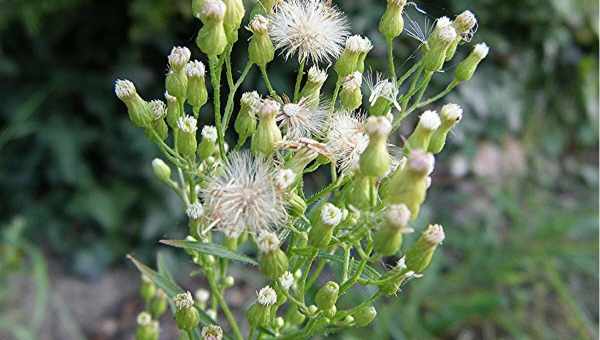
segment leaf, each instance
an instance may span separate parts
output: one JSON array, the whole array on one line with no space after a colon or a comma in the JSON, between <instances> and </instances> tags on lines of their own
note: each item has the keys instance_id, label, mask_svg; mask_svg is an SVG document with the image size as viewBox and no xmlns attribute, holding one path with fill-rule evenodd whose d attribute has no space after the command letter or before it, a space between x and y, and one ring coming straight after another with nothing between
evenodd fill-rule
<instances>
[{"instance_id":1,"label":"leaf","mask_svg":"<svg viewBox=\"0 0 600 340\"><path fill-rule=\"evenodd\" d=\"M363 272L361 275L364 279L375 280L380 278L381 274L374 268L368 265L366 265ZM344 265L344 259L342 256L330 254L325 252L320 251L317 256ZM351 261L350 266L352 272L358 270L359 265L359 261Z\"/></svg>"},{"instance_id":2,"label":"leaf","mask_svg":"<svg viewBox=\"0 0 600 340\"><path fill-rule=\"evenodd\" d=\"M234 261L242 262L257 266L258 264L256 261L249 257L231 251L217 244L211 243L205 243L192 241L178 240L160 240L161 243L175 247L182 248L188 250L197 251L206 254L228 259Z\"/></svg>"}]
</instances>

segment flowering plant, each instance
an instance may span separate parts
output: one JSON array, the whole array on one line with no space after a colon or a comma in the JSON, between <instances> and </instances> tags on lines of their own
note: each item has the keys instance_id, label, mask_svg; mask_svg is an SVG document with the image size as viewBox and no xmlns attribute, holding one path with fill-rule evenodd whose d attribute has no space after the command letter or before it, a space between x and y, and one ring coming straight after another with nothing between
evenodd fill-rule
<instances>
[{"instance_id":1,"label":"flowering plant","mask_svg":"<svg viewBox=\"0 0 600 340\"><path fill-rule=\"evenodd\" d=\"M199 289L195 295L181 289L168 275L154 271L130 256L143 275L141 290L147 309L139 315L136 337L140 340L159 339L158 318L171 306L182 339L306 338L350 327L364 327L376 318L375 299L385 295L395 295L408 280L421 277L445 234L441 225L429 225L412 245L403 248L403 235L412 232L411 221L416 219L431 182L435 154L443 150L448 134L462 118L462 108L448 103L439 111L424 111L412 133L400 147L390 144L390 137L409 114L442 98L460 83L469 80L488 52L486 44L479 44L457 65L452 82L438 94L424 100L431 79L453 58L458 46L472 37L478 22L469 10L452 19L439 17L429 35L421 40L419 60L401 76L396 75L394 43L404 30L406 0L389 0L378 27L387 44L388 68L386 76L378 75L369 87L369 97L362 97L366 57L373 47L369 38L350 34L347 17L328 0L260 0L249 13L246 27L252 34L247 48L248 60L237 80L230 57L246 15L242 0L193 0L193 14L203 23L195 42L207 60L213 107L209 108L205 63L191 59L190 49L175 46L168 57L165 100L144 101L131 81L116 80L115 95L126 104L130 120L156 144L170 165L158 158L151 163L156 177L178 194L188 219L189 235L185 240L165 240L161 243L185 249L207 280L210 290ZM258 267L268 282L246 311L248 332L245 337L223 294L236 283L227 271L231 260ZM293 93L286 94L272 87L267 69L278 49L285 60L298 60L299 67ZM268 93L245 92L235 106L238 89L255 65L261 73ZM322 167L330 167L330 182L311 196L304 189L304 178ZM341 299L356 286L375 286L375 294L356 306L346 306ZM321 92L331 65L337 79L331 98ZM215 126L204 125L198 137L198 118L212 110ZM237 249L246 242L257 249L258 257L246 256ZM320 285L324 268L329 266L340 271L328 281ZM225 139L232 126L238 136L235 147L231 149ZM387 269L381 262L382 257L401 256L396 265ZM223 109L221 94L223 72L228 92Z\"/></svg>"}]
</instances>

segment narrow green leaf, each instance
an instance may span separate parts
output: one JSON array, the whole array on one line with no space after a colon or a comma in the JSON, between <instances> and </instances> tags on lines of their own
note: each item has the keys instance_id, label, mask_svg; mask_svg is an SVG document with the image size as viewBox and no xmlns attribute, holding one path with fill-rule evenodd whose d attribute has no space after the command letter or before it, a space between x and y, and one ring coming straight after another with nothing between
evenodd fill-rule
<instances>
[{"instance_id":1,"label":"narrow green leaf","mask_svg":"<svg viewBox=\"0 0 600 340\"><path fill-rule=\"evenodd\" d=\"M161 243L175 247L181 248L215 256L218 257L228 259L233 261L237 261L246 263L257 266L259 264L256 261L249 257L231 251L217 244L211 243L206 243L190 241L180 240L160 240Z\"/></svg>"}]
</instances>

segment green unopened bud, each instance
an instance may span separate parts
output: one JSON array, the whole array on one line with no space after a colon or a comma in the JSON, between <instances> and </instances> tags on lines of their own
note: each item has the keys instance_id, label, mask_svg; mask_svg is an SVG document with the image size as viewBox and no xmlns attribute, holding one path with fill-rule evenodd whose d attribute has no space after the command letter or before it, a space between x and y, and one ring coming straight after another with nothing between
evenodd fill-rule
<instances>
[{"instance_id":1,"label":"green unopened bud","mask_svg":"<svg viewBox=\"0 0 600 340\"><path fill-rule=\"evenodd\" d=\"M115 93L120 100L127 106L129 118L136 127L149 127L152 117L148 104L139 96L133 83L128 80L117 80L115 83Z\"/></svg>"},{"instance_id":2,"label":"green unopened bud","mask_svg":"<svg viewBox=\"0 0 600 340\"><path fill-rule=\"evenodd\" d=\"M334 318L337 312L337 308L335 305L330 308L324 311L324 315L329 318L331 319Z\"/></svg>"},{"instance_id":3,"label":"green unopened bud","mask_svg":"<svg viewBox=\"0 0 600 340\"><path fill-rule=\"evenodd\" d=\"M198 310L195 308L193 298L190 292L182 293L175 296L174 300L175 308L176 306L175 318L177 326L180 330L190 331L196 328L200 321L200 316Z\"/></svg>"},{"instance_id":4,"label":"green unopened bud","mask_svg":"<svg viewBox=\"0 0 600 340\"><path fill-rule=\"evenodd\" d=\"M293 325L299 325L303 323L305 319L305 317L299 310L297 305L296 304L292 304L288 309L285 317L288 322Z\"/></svg>"},{"instance_id":5,"label":"green unopened bud","mask_svg":"<svg viewBox=\"0 0 600 340\"><path fill-rule=\"evenodd\" d=\"M304 173L306 166L317 158L319 154L311 148L307 147L304 147L299 150L289 159L285 162L284 167L292 170L296 174L300 174Z\"/></svg>"},{"instance_id":6,"label":"green unopened bud","mask_svg":"<svg viewBox=\"0 0 600 340\"><path fill-rule=\"evenodd\" d=\"M405 165L394 172L388 182L387 189L383 194L383 199L386 204L405 204L409 209L413 220L417 218L420 208L425 199L429 182L428 175L433 171L434 163L434 156L419 150L411 150Z\"/></svg>"},{"instance_id":7,"label":"green unopened bud","mask_svg":"<svg viewBox=\"0 0 600 340\"><path fill-rule=\"evenodd\" d=\"M446 53L446 61L450 61L454 56L456 52L457 48L459 44L462 40L470 41L476 29L477 21L473 13L467 10L457 16L453 22L453 26L455 29L457 34L457 38L451 44Z\"/></svg>"},{"instance_id":8,"label":"green unopened bud","mask_svg":"<svg viewBox=\"0 0 600 340\"><path fill-rule=\"evenodd\" d=\"M362 102L362 94L361 90L362 82L362 75L359 71L352 73L345 78L340 92L340 98L342 109L350 112L356 109L361 106Z\"/></svg>"},{"instance_id":9,"label":"green unopened bud","mask_svg":"<svg viewBox=\"0 0 600 340\"><path fill-rule=\"evenodd\" d=\"M159 139L164 141L168 136L168 127L164 119L167 113L166 106L163 101L157 100L153 100L148 104L150 111L152 120L149 127L146 131L147 135L151 138L158 137Z\"/></svg>"},{"instance_id":10,"label":"green unopened bud","mask_svg":"<svg viewBox=\"0 0 600 340\"><path fill-rule=\"evenodd\" d=\"M344 194L346 198L348 203L353 206L360 209L367 209L371 204L371 191L373 182L371 178L362 174L358 172L349 184L345 186L344 190Z\"/></svg>"},{"instance_id":11,"label":"green unopened bud","mask_svg":"<svg viewBox=\"0 0 600 340\"><path fill-rule=\"evenodd\" d=\"M257 15L262 15L266 16L270 15L274 13L274 7L278 4L282 2L284 0L258 0L253 8L251 12L250 18L251 20Z\"/></svg>"},{"instance_id":12,"label":"green unopened bud","mask_svg":"<svg viewBox=\"0 0 600 340\"><path fill-rule=\"evenodd\" d=\"M254 155L262 155L270 157L275 149L276 145L282 141L282 135L280 130L276 123L275 119L280 110L280 104L273 100L265 99L257 113L258 114L259 122L256 131L252 137L251 144L251 149Z\"/></svg>"},{"instance_id":13,"label":"green unopened bud","mask_svg":"<svg viewBox=\"0 0 600 340\"><path fill-rule=\"evenodd\" d=\"M444 240L445 236L442 225L435 225L429 225L416 242L410 247L406 253L406 263L407 269L414 271L416 273L422 273L429 265L433 255L438 245Z\"/></svg>"},{"instance_id":14,"label":"green unopened bud","mask_svg":"<svg viewBox=\"0 0 600 340\"><path fill-rule=\"evenodd\" d=\"M228 39L226 33L224 25L224 21L227 8L224 2L220 0L205 0L200 11L200 18L204 24L200 30L197 37L196 42L201 51L210 57L216 57L223 53L228 43Z\"/></svg>"},{"instance_id":15,"label":"green unopened bud","mask_svg":"<svg viewBox=\"0 0 600 340\"><path fill-rule=\"evenodd\" d=\"M263 67L274 59L275 49L268 33L268 19L261 15L257 15L252 20L248 28L253 34L249 43L248 51L249 55L248 57L250 62Z\"/></svg>"},{"instance_id":16,"label":"green unopened bud","mask_svg":"<svg viewBox=\"0 0 600 340\"><path fill-rule=\"evenodd\" d=\"M367 326L376 318L377 314L375 307L371 306L364 306L359 309L352 314L354 318L355 324L358 327L363 327Z\"/></svg>"},{"instance_id":17,"label":"green unopened bud","mask_svg":"<svg viewBox=\"0 0 600 340\"><path fill-rule=\"evenodd\" d=\"M300 217L304 215L306 211L307 207L306 201L300 196L296 193L294 192L289 195L287 200L289 212L292 217Z\"/></svg>"},{"instance_id":18,"label":"green unopened bud","mask_svg":"<svg viewBox=\"0 0 600 340\"><path fill-rule=\"evenodd\" d=\"M367 121L366 126L366 130L369 136L369 143L365 151L361 154L359 162L361 174L371 177L380 177L385 175L389 170L391 162L391 158L387 149L387 139L392 128L390 121L385 117L377 117L371 116Z\"/></svg>"},{"instance_id":19,"label":"green unopened bud","mask_svg":"<svg viewBox=\"0 0 600 340\"><path fill-rule=\"evenodd\" d=\"M249 324L254 327L266 327L270 326L273 316L271 313L271 308L277 301L277 293L271 287L267 286L259 291L256 303L253 304L246 313Z\"/></svg>"},{"instance_id":20,"label":"green unopened bud","mask_svg":"<svg viewBox=\"0 0 600 340\"><path fill-rule=\"evenodd\" d=\"M202 139L198 147L198 155L202 160L206 160L211 156L215 154L218 148L216 142L217 144L217 131L215 127L207 125L203 127L201 134L202 135Z\"/></svg>"},{"instance_id":21,"label":"green unopened bud","mask_svg":"<svg viewBox=\"0 0 600 340\"><path fill-rule=\"evenodd\" d=\"M135 340L159 340L159 325L157 321L153 321L151 315L146 312L141 312L137 317L137 323L138 325L136 331Z\"/></svg>"},{"instance_id":22,"label":"green unopened bud","mask_svg":"<svg viewBox=\"0 0 600 340\"><path fill-rule=\"evenodd\" d=\"M155 158L152 162L152 166L154 174L157 178L164 182L170 182L171 170L169 166L162 160L158 158Z\"/></svg>"},{"instance_id":23,"label":"green unopened bud","mask_svg":"<svg viewBox=\"0 0 600 340\"><path fill-rule=\"evenodd\" d=\"M205 309L209 300L210 296L210 292L205 289L201 288L197 290L196 291L194 295L197 304L200 309Z\"/></svg>"},{"instance_id":24,"label":"green unopened bud","mask_svg":"<svg viewBox=\"0 0 600 340\"><path fill-rule=\"evenodd\" d=\"M370 96L369 101L370 105L369 110L369 114L373 116L386 116L390 111L397 95L397 90L394 84L389 80L382 80L377 83L374 87Z\"/></svg>"},{"instance_id":25,"label":"green unopened bud","mask_svg":"<svg viewBox=\"0 0 600 340\"><path fill-rule=\"evenodd\" d=\"M166 120L168 125L173 129L177 129L178 127L177 123L179 119L182 115L182 111L180 110L180 106L177 100L177 98L171 95L167 92L165 92L165 99L167 103L167 113Z\"/></svg>"},{"instance_id":26,"label":"green unopened bud","mask_svg":"<svg viewBox=\"0 0 600 340\"><path fill-rule=\"evenodd\" d=\"M174 47L168 57L170 69L166 77L166 88L169 93L177 98L181 102L185 101L187 94L187 85L188 81L185 69L185 67L189 61L191 53L189 49L185 47Z\"/></svg>"},{"instance_id":27,"label":"green unopened bud","mask_svg":"<svg viewBox=\"0 0 600 340\"><path fill-rule=\"evenodd\" d=\"M245 10L244 5L242 0L223 0L226 6L226 11L224 21L224 25L228 41L231 44L235 43L238 39L238 31L240 27L245 14Z\"/></svg>"},{"instance_id":28,"label":"green unopened bud","mask_svg":"<svg viewBox=\"0 0 600 340\"><path fill-rule=\"evenodd\" d=\"M197 147L196 135L197 127L197 123L196 119L192 116L186 115L187 116L180 117L178 121L178 137L176 146L179 153L185 157L189 159L194 159Z\"/></svg>"},{"instance_id":29,"label":"green unopened bud","mask_svg":"<svg viewBox=\"0 0 600 340\"><path fill-rule=\"evenodd\" d=\"M256 91L251 92L247 92L242 95L240 102L240 110L234 124L235 131L239 136L239 144L243 145L248 137L252 135L256 131L257 122L256 115L261 105L261 99L259 95Z\"/></svg>"},{"instance_id":30,"label":"green unopened bud","mask_svg":"<svg viewBox=\"0 0 600 340\"><path fill-rule=\"evenodd\" d=\"M314 247L320 249L325 249L329 244L332 238L334 229L342 220L342 211L334 205L330 203L325 203L320 209L316 219L313 223L313 225L309 232L309 244Z\"/></svg>"},{"instance_id":31,"label":"green unopened bud","mask_svg":"<svg viewBox=\"0 0 600 340\"><path fill-rule=\"evenodd\" d=\"M335 282L329 281L318 290L315 296L315 303L320 309L324 310L328 310L335 306L338 298L339 292L339 285Z\"/></svg>"},{"instance_id":32,"label":"green unopened bud","mask_svg":"<svg viewBox=\"0 0 600 340\"><path fill-rule=\"evenodd\" d=\"M222 283L225 288L230 288L234 286L235 282L235 280L233 276L228 276L224 278Z\"/></svg>"},{"instance_id":33,"label":"green unopened bud","mask_svg":"<svg viewBox=\"0 0 600 340\"><path fill-rule=\"evenodd\" d=\"M429 146L428 151L434 154L440 153L444 147L448 134L451 130L462 118L462 108L455 104L448 104L441 108L441 114L442 122L440 127L434 134L431 139Z\"/></svg>"},{"instance_id":34,"label":"green unopened bud","mask_svg":"<svg viewBox=\"0 0 600 340\"><path fill-rule=\"evenodd\" d=\"M257 242L260 252L259 262L261 271L264 275L273 280L280 278L288 269L288 259L286 254L280 248L280 242L276 234L269 232L264 232L257 238Z\"/></svg>"},{"instance_id":35,"label":"green unopened bud","mask_svg":"<svg viewBox=\"0 0 600 340\"><path fill-rule=\"evenodd\" d=\"M188 79L187 96L188 101L193 108L194 116L197 117L202 106L206 104L208 97L205 81L205 67L202 62L195 60L188 63L186 67L186 74Z\"/></svg>"},{"instance_id":36,"label":"green unopened bud","mask_svg":"<svg viewBox=\"0 0 600 340\"><path fill-rule=\"evenodd\" d=\"M406 0L387 0L387 7L379 23L379 32L388 40L392 40L397 37L401 34L404 28L404 23L403 14L404 8L406 4Z\"/></svg>"},{"instance_id":37,"label":"green unopened bud","mask_svg":"<svg viewBox=\"0 0 600 340\"><path fill-rule=\"evenodd\" d=\"M446 17L437 19L436 25L427 42L427 49L423 58L423 67L426 72L436 72L440 70L446 60L446 54L449 48L458 37L450 19Z\"/></svg>"},{"instance_id":38,"label":"green unopened bud","mask_svg":"<svg viewBox=\"0 0 600 340\"><path fill-rule=\"evenodd\" d=\"M473 50L457 67L455 74L455 79L458 81L466 81L471 79L479 64L482 60L486 58L489 52L489 47L485 43L481 43L476 45Z\"/></svg>"},{"instance_id":39,"label":"green unopened bud","mask_svg":"<svg viewBox=\"0 0 600 340\"><path fill-rule=\"evenodd\" d=\"M347 76L356 71L357 71L357 65L360 55L362 51L362 37L358 35L354 35L347 38L344 48L334 67L339 79L343 79Z\"/></svg>"},{"instance_id":40,"label":"green unopened bud","mask_svg":"<svg viewBox=\"0 0 600 340\"><path fill-rule=\"evenodd\" d=\"M385 216L385 222L381 228L375 233L374 240L374 249L380 254L384 256L391 256L397 253L401 247L403 238L403 234L413 232L413 229L406 227L410 218L410 211L407 206L403 204L389 206Z\"/></svg>"},{"instance_id":41,"label":"green unopened bud","mask_svg":"<svg viewBox=\"0 0 600 340\"><path fill-rule=\"evenodd\" d=\"M192 0L192 15L197 18L200 19L201 17L202 8L205 0Z\"/></svg>"},{"instance_id":42,"label":"green unopened bud","mask_svg":"<svg viewBox=\"0 0 600 340\"><path fill-rule=\"evenodd\" d=\"M282 329L285 324L285 320L281 317L276 317L273 323L273 327L277 330Z\"/></svg>"},{"instance_id":43,"label":"green unopened bud","mask_svg":"<svg viewBox=\"0 0 600 340\"><path fill-rule=\"evenodd\" d=\"M142 297L145 303L149 303L156 293L157 288L154 284L149 278L144 275L143 277L142 275L142 280L140 288L140 294Z\"/></svg>"},{"instance_id":44,"label":"green unopened bud","mask_svg":"<svg viewBox=\"0 0 600 340\"><path fill-rule=\"evenodd\" d=\"M428 150L431 139L435 132L440 127L441 123L439 115L434 111L426 111L421 115L417 126L406 142L405 145L405 151L415 149Z\"/></svg>"},{"instance_id":45,"label":"green unopened bud","mask_svg":"<svg viewBox=\"0 0 600 340\"><path fill-rule=\"evenodd\" d=\"M327 78L327 72L321 69L314 65L309 69L308 74L307 80L302 89L300 93L301 98L307 98L308 103L311 108L315 108L319 105L321 89Z\"/></svg>"},{"instance_id":46,"label":"green unopened bud","mask_svg":"<svg viewBox=\"0 0 600 340\"><path fill-rule=\"evenodd\" d=\"M157 319L164 314L167 308L168 304L167 297L165 293L162 289L158 289L158 290L155 296L151 301L150 306L150 311L153 317L153 318Z\"/></svg>"},{"instance_id":47,"label":"green unopened bud","mask_svg":"<svg viewBox=\"0 0 600 340\"><path fill-rule=\"evenodd\" d=\"M222 340L223 338L223 331L221 327L217 325L210 325L202 328L201 333L202 340Z\"/></svg>"}]
</instances>

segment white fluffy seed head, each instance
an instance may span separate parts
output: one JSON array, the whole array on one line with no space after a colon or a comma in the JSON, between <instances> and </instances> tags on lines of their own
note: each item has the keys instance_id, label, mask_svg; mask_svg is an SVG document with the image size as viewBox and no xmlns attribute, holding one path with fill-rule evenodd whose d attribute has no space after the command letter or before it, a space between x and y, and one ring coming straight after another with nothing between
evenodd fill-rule
<instances>
[{"instance_id":1,"label":"white fluffy seed head","mask_svg":"<svg viewBox=\"0 0 600 340\"><path fill-rule=\"evenodd\" d=\"M152 320L152 319L151 315L147 312L142 312L138 314L137 319L137 324L141 326L146 326L150 324Z\"/></svg>"},{"instance_id":2,"label":"white fluffy seed head","mask_svg":"<svg viewBox=\"0 0 600 340\"><path fill-rule=\"evenodd\" d=\"M176 69L180 69L186 66L191 56L191 51L186 47L173 47L168 57L168 61L170 66Z\"/></svg>"},{"instance_id":3,"label":"white fluffy seed head","mask_svg":"<svg viewBox=\"0 0 600 340\"><path fill-rule=\"evenodd\" d=\"M455 104L448 104L443 106L440 112L443 120L447 122L452 122L452 123L460 121L462 118L463 111L461 107L459 105Z\"/></svg>"},{"instance_id":4,"label":"white fluffy seed head","mask_svg":"<svg viewBox=\"0 0 600 340\"><path fill-rule=\"evenodd\" d=\"M321 209L320 217L323 223L330 226L334 226L338 225L341 221L343 216L341 209L330 203L325 203Z\"/></svg>"},{"instance_id":5,"label":"white fluffy seed head","mask_svg":"<svg viewBox=\"0 0 600 340\"><path fill-rule=\"evenodd\" d=\"M264 286L258 293L257 301L260 305L265 306L270 306L275 304L277 300L277 295L274 289L273 289L269 286Z\"/></svg>"},{"instance_id":6,"label":"white fluffy seed head","mask_svg":"<svg viewBox=\"0 0 600 340\"><path fill-rule=\"evenodd\" d=\"M177 310L182 310L187 309L193 307L194 303L194 301L192 295L188 290L187 292L183 293L177 294L174 299L174 303Z\"/></svg>"},{"instance_id":7,"label":"white fluffy seed head","mask_svg":"<svg viewBox=\"0 0 600 340\"><path fill-rule=\"evenodd\" d=\"M205 77L205 66L202 62L197 60L193 60L193 61L188 62L186 66L186 73L189 78L201 78Z\"/></svg>"},{"instance_id":8,"label":"white fluffy seed head","mask_svg":"<svg viewBox=\"0 0 600 340\"><path fill-rule=\"evenodd\" d=\"M368 146L369 138L365 130L365 118L363 114L358 114L347 112L341 112L333 115L326 138L326 145L329 152L337 163L339 169L343 172L351 170L357 167L359 162L360 156Z\"/></svg>"},{"instance_id":9,"label":"white fluffy seed head","mask_svg":"<svg viewBox=\"0 0 600 340\"><path fill-rule=\"evenodd\" d=\"M151 110L153 120L158 120L164 118L166 115L166 106L164 102L160 100L153 100L149 102L150 112Z\"/></svg>"},{"instance_id":10,"label":"white fluffy seed head","mask_svg":"<svg viewBox=\"0 0 600 340\"><path fill-rule=\"evenodd\" d=\"M207 303L210 297L210 293L208 290L201 288L195 291L195 298L197 302L203 305Z\"/></svg>"},{"instance_id":11,"label":"white fluffy seed head","mask_svg":"<svg viewBox=\"0 0 600 340\"><path fill-rule=\"evenodd\" d=\"M196 220L203 216L203 212L204 214L204 209L201 203L200 202L196 202L194 203L189 205L186 210L186 214L190 220Z\"/></svg>"},{"instance_id":12,"label":"white fluffy seed head","mask_svg":"<svg viewBox=\"0 0 600 340\"><path fill-rule=\"evenodd\" d=\"M218 135L217 134L217 130L214 126L208 125L207 125L203 127L201 134L203 138L213 143L215 143L217 139Z\"/></svg>"},{"instance_id":13,"label":"white fluffy seed head","mask_svg":"<svg viewBox=\"0 0 600 340\"><path fill-rule=\"evenodd\" d=\"M324 62L331 63L331 61L339 56L345 40L348 35L349 22L342 12L328 2L321 0L287 0L276 7L274 13L270 18L270 35L277 49L281 49L286 59L296 55L299 60L311 62L316 64Z\"/></svg>"},{"instance_id":14,"label":"white fluffy seed head","mask_svg":"<svg viewBox=\"0 0 600 340\"><path fill-rule=\"evenodd\" d=\"M178 128L184 132L189 133L196 133L197 129L197 121L194 117L189 115L184 115L186 116L179 117L177 121Z\"/></svg>"},{"instance_id":15,"label":"white fluffy seed head","mask_svg":"<svg viewBox=\"0 0 600 340\"><path fill-rule=\"evenodd\" d=\"M435 111L428 110L423 113L420 117L419 122L419 126L423 128L424 129L432 131L438 129L441 124L441 121L439 116L437 112Z\"/></svg>"},{"instance_id":16,"label":"white fluffy seed head","mask_svg":"<svg viewBox=\"0 0 600 340\"><path fill-rule=\"evenodd\" d=\"M137 92L135 86L132 81L126 80L120 80L120 79L115 82L115 86L114 90L117 97L122 100L133 97L133 96L137 94Z\"/></svg>"},{"instance_id":17,"label":"white fluffy seed head","mask_svg":"<svg viewBox=\"0 0 600 340\"><path fill-rule=\"evenodd\" d=\"M429 225L427 229L424 231L423 236L426 241L434 245L439 245L445 239L445 235L444 230L442 226L438 224L433 224L435 225Z\"/></svg>"},{"instance_id":18,"label":"white fluffy seed head","mask_svg":"<svg viewBox=\"0 0 600 340\"><path fill-rule=\"evenodd\" d=\"M201 10L201 17L202 17L219 21L223 20L225 15L226 10L226 6L224 2L220 0L205 0Z\"/></svg>"},{"instance_id":19,"label":"white fluffy seed head","mask_svg":"<svg viewBox=\"0 0 600 340\"><path fill-rule=\"evenodd\" d=\"M290 140L297 140L301 138L309 138L321 135L323 130L326 126L328 114L326 110L319 107L314 108L310 106L310 100L306 99L302 99L299 103L293 103L285 104L282 110L277 117L280 127L284 129L286 138Z\"/></svg>"},{"instance_id":20,"label":"white fluffy seed head","mask_svg":"<svg viewBox=\"0 0 600 340\"><path fill-rule=\"evenodd\" d=\"M248 29L252 32L256 34L263 34L268 32L268 30L269 22L267 18L261 15L256 15L252 20L249 25Z\"/></svg>"},{"instance_id":21,"label":"white fluffy seed head","mask_svg":"<svg viewBox=\"0 0 600 340\"><path fill-rule=\"evenodd\" d=\"M353 90L360 89L362 85L362 81L363 81L362 75L360 72L356 71L345 77L343 82L342 87L347 90Z\"/></svg>"},{"instance_id":22,"label":"white fluffy seed head","mask_svg":"<svg viewBox=\"0 0 600 340\"><path fill-rule=\"evenodd\" d=\"M263 99L260 108L257 113L258 113L258 117L261 119L269 119L277 116L280 111L281 106L277 101L269 99Z\"/></svg>"},{"instance_id":23,"label":"white fluffy seed head","mask_svg":"<svg viewBox=\"0 0 600 340\"><path fill-rule=\"evenodd\" d=\"M487 44L485 43L480 43L475 46L473 50L473 53L481 60L487 57L487 56L489 52L489 48Z\"/></svg>"},{"instance_id":24,"label":"white fluffy seed head","mask_svg":"<svg viewBox=\"0 0 600 340\"><path fill-rule=\"evenodd\" d=\"M272 232L262 232L257 238L257 243L259 250L263 253L269 253L279 249L280 245L280 241L276 234Z\"/></svg>"},{"instance_id":25,"label":"white fluffy seed head","mask_svg":"<svg viewBox=\"0 0 600 340\"><path fill-rule=\"evenodd\" d=\"M278 279L281 286L286 290L288 290L293 286L294 282L294 276L288 271L287 270L284 274L283 273L279 279Z\"/></svg>"},{"instance_id":26,"label":"white fluffy seed head","mask_svg":"<svg viewBox=\"0 0 600 340\"><path fill-rule=\"evenodd\" d=\"M366 125L366 129L367 133L371 136L387 136L391 132L392 126L390 122L387 117L379 116L372 116L368 118Z\"/></svg>"},{"instance_id":27,"label":"white fluffy seed head","mask_svg":"<svg viewBox=\"0 0 600 340\"><path fill-rule=\"evenodd\" d=\"M224 232L231 237L239 236L244 230L255 235L282 226L287 218L284 201L276 187L274 179L274 171L271 165L265 159L252 156L248 151L231 153L228 160L224 163L223 168L217 175L208 178L206 187L200 193L204 203L205 213L215 224L216 228Z\"/></svg>"},{"instance_id":28,"label":"white fluffy seed head","mask_svg":"<svg viewBox=\"0 0 600 340\"><path fill-rule=\"evenodd\" d=\"M312 83L321 84L322 84L326 81L327 77L327 71L320 69L318 66L314 65L309 69L308 76L308 81Z\"/></svg>"},{"instance_id":29,"label":"white fluffy seed head","mask_svg":"<svg viewBox=\"0 0 600 340\"><path fill-rule=\"evenodd\" d=\"M275 179L275 183L278 189L282 191L290 187L294 182L296 178L296 175L294 171L290 169L280 169L276 174Z\"/></svg>"},{"instance_id":30,"label":"white fluffy seed head","mask_svg":"<svg viewBox=\"0 0 600 340\"><path fill-rule=\"evenodd\" d=\"M457 32L462 35L469 32L474 29L477 24L477 20L474 14L471 11L467 10L457 16L454 21L454 26Z\"/></svg>"},{"instance_id":31,"label":"white fluffy seed head","mask_svg":"<svg viewBox=\"0 0 600 340\"><path fill-rule=\"evenodd\" d=\"M411 216L411 212L405 204L400 204L396 205L391 205L388 209L385 216L386 220L389 224L398 228L404 228L407 226Z\"/></svg>"},{"instance_id":32,"label":"white fluffy seed head","mask_svg":"<svg viewBox=\"0 0 600 340\"><path fill-rule=\"evenodd\" d=\"M222 340L223 336L223 331L221 327L217 325L207 325L209 326L204 326L201 331L201 334L202 340Z\"/></svg>"},{"instance_id":33,"label":"white fluffy seed head","mask_svg":"<svg viewBox=\"0 0 600 340\"><path fill-rule=\"evenodd\" d=\"M423 173L428 174L432 173L435 163L435 158L431 153L427 153L421 150L416 149L411 151L408 158L407 165L411 170L419 173Z\"/></svg>"}]
</instances>

